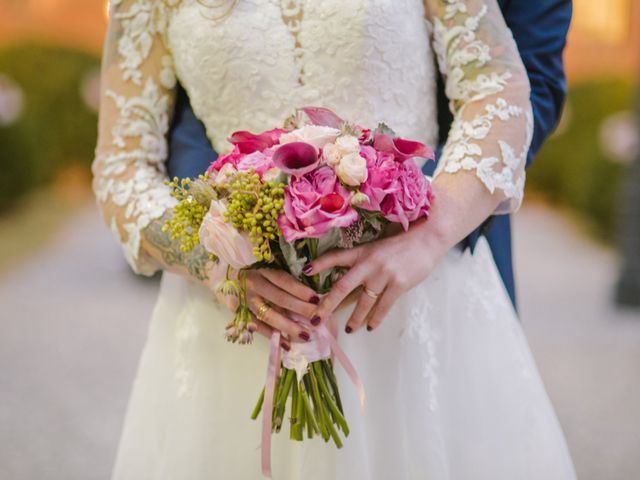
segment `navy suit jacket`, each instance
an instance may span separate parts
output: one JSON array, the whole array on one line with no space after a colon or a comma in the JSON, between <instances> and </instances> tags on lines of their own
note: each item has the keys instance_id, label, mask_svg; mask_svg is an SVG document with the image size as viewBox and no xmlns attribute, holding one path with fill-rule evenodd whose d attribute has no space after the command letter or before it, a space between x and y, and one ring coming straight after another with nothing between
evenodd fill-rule
<instances>
[{"instance_id":1,"label":"navy suit jacket","mask_svg":"<svg viewBox=\"0 0 640 480\"><path fill-rule=\"evenodd\" d=\"M527 71L531 85L531 99L534 117L534 134L527 160L528 167L544 141L557 125L566 93L566 84L562 56L572 12L572 0L498 0L505 19L512 32ZM179 86L173 122L169 137L169 157L167 161L167 169L170 177L194 177L203 172L217 156L206 136L204 126L194 115L185 91ZM492 218L466 238L463 245L473 249L480 235L486 235L499 270L512 301L515 306L515 289L512 258L510 217L506 214ZM442 82L440 78L438 96L440 141L446 140L452 120ZM435 166L433 161L425 165L425 173L432 174Z\"/></svg>"}]
</instances>

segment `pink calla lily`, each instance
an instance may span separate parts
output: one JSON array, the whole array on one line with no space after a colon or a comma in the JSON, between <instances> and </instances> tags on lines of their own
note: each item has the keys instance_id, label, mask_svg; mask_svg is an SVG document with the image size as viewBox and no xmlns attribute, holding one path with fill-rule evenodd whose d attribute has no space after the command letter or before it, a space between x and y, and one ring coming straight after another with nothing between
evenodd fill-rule
<instances>
[{"instance_id":1,"label":"pink calla lily","mask_svg":"<svg viewBox=\"0 0 640 480\"><path fill-rule=\"evenodd\" d=\"M322 107L304 107L300 109L309 117L313 125L325 126L339 129L346 122L329 109Z\"/></svg>"},{"instance_id":2,"label":"pink calla lily","mask_svg":"<svg viewBox=\"0 0 640 480\"><path fill-rule=\"evenodd\" d=\"M293 142L281 146L274 152L272 160L276 167L288 174L299 177L315 169L319 163L319 157L318 152L314 146L304 142Z\"/></svg>"},{"instance_id":3,"label":"pink calla lily","mask_svg":"<svg viewBox=\"0 0 640 480\"><path fill-rule=\"evenodd\" d=\"M374 147L377 151L392 153L397 161L403 162L408 159L418 157L432 160L435 159L434 151L431 148L424 144L419 142L398 138L394 138L387 134L378 133L374 139Z\"/></svg>"},{"instance_id":4,"label":"pink calla lily","mask_svg":"<svg viewBox=\"0 0 640 480\"><path fill-rule=\"evenodd\" d=\"M266 149L278 143L280 136L289 130L276 128L259 134L254 134L247 131L235 131L228 139L229 142L238 147L239 153L248 154Z\"/></svg>"}]
</instances>

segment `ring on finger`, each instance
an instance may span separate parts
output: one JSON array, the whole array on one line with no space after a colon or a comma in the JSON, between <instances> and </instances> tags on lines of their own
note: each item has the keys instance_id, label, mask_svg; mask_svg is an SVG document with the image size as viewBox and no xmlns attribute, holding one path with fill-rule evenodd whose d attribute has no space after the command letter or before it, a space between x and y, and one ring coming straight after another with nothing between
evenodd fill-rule
<instances>
[{"instance_id":1,"label":"ring on finger","mask_svg":"<svg viewBox=\"0 0 640 480\"><path fill-rule=\"evenodd\" d=\"M266 316L269 311L270 311L272 307L271 306L268 302L263 302L258 309L256 313L256 318L260 321L262 322Z\"/></svg>"},{"instance_id":2,"label":"ring on finger","mask_svg":"<svg viewBox=\"0 0 640 480\"><path fill-rule=\"evenodd\" d=\"M380 295L380 293L377 293L370 289L365 285L364 284L363 289L365 294L375 300L377 300Z\"/></svg>"}]
</instances>

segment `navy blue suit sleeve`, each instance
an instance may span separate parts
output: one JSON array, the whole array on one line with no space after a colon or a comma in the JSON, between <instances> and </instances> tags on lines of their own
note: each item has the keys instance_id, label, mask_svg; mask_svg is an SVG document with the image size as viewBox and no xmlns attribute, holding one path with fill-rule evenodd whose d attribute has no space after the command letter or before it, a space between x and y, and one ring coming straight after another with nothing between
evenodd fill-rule
<instances>
[{"instance_id":1,"label":"navy blue suit sleeve","mask_svg":"<svg viewBox=\"0 0 640 480\"><path fill-rule=\"evenodd\" d=\"M567 89L562 55L566 42L566 37L572 14L572 0L505 0L503 7L503 12L506 22L513 34L528 74L531 86L531 99L534 117L534 133L527 161L528 167L546 139L557 126L563 106Z\"/></svg>"},{"instance_id":2,"label":"navy blue suit sleeve","mask_svg":"<svg viewBox=\"0 0 640 480\"><path fill-rule=\"evenodd\" d=\"M528 74L531 86L531 99L534 118L534 131L531 145L527 159L527 167L531 164L537 152L558 123L566 95L566 82L562 55L566 42L566 36L570 23L572 12L572 0L501 0L500 3L506 23L512 32ZM512 256L510 216L501 214L470 234L463 244L473 249L481 234L484 233L489 243L497 266L513 304L516 305L516 298ZM441 124L441 138L446 138L448 127L445 132Z\"/></svg>"},{"instance_id":3,"label":"navy blue suit sleeve","mask_svg":"<svg viewBox=\"0 0 640 480\"><path fill-rule=\"evenodd\" d=\"M166 163L168 178L191 178L196 177L204 172L207 168L217 157L206 135L205 127L195 115L192 109L187 94L179 84L177 92L173 123L169 133L169 155Z\"/></svg>"}]
</instances>

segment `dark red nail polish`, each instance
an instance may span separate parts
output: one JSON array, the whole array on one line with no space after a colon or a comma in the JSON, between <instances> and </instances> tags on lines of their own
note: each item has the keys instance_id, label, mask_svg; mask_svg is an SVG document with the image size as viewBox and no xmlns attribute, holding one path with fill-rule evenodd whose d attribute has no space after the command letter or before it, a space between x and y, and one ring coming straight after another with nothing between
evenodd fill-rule
<instances>
[{"instance_id":1,"label":"dark red nail polish","mask_svg":"<svg viewBox=\"0 0 640 480\"><path fill-rule=\"evenodd\" d=\"M307 264L303 267L302 272L306 275L310 274L313 268L311 264Z\"/></svg>"},{"instance_id":2,"label":"dark red nail polish","mask_svg":"<svg viewBox=\"0 0 640 480\"><path fill-rule=\"evenodd\" d=\"M311 317L310 323L314 326L316 326L320 324L321 320L321 318L317 315L312 318Z\"/></svg>"},{"instance_id":3,"label":"dark red nail polish","mask_svg":"<svg viewBox=\"0 0 640 480\"><path fill-rule=\"evenodd\" d=\"M369 325L368 324L366 328L369 332L373 331L373 327L372 327Z\"/></svg>"},{"instance_id":4,"label":"dark red nail polish","mask_svg":"<svg viewBox=\"0 0 640 480\"><path fill-rule=\"evenodd\" d=\"M281 346L285 351L289 352L291 348L289 344L282 341Z\"/></svg>"},{"instance_id":5,"label":"dark red nail polish","mask_svg":"<svg viewBox=\"0 0 640 480\"><path fill-rule=\"evenodd\" d=\"M345 332L348 334L350 334L352 332L352 328L351 327L347 325L345 328Z\"/></svg>"},{"instance_id":6,"label":"dark red nail polish","mask_svg":"<svg viewBox=\"0 0 640 480\"><path fill-rule=\"evenodd\" d=\"M304 331L300 333L299 332L299 337L306 342L310 341L310 336L308 332Z\"/></svg>"},{"instance_id":7,"label":"dark red nail polish","mask_svg":"<svg viewBox=\"0 0 640 480\"><path fill-rule=\"evenodd\" d=\"M310 298L309 303L316 304L316 305L320 302L320 298L316 295L314 295Z\"/></svg>"}]
</instances>

